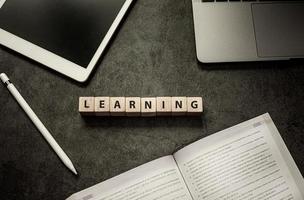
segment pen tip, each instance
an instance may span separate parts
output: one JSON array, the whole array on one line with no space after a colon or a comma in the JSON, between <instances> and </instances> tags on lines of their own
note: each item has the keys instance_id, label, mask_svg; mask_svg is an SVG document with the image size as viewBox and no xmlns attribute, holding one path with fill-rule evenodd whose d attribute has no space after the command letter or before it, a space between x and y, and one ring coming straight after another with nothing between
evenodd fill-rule
<instances>
[{"instance_id":1,"label":"pen tip","mask_svg":"<svg viewBox=\"0 0 304 200\"><path fill-rule=\"evenodd\" d=\"M75 175L78 175L77 171L75 170L77 169L74 169L72 170Z\"/></svg>"},{"instance_id":2,"label":"pen tip","mask_svg":"<svg viewBox=\"0 0 304 200\"><path fill-rule=\"evenodd\" d=\"M74 166L73 165L68 167L75 175L79 175L78 174Z\"/></svg>"}]
</instances>

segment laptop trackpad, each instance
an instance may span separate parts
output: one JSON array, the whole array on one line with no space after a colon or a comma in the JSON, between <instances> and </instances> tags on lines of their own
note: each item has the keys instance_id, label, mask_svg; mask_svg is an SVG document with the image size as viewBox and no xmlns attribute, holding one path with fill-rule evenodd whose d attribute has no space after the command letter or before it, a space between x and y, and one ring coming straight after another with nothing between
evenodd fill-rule
<instances>
[{"instance_id":1,"label":"laptop trackpad","mask_svg":"<svg viewBox=\"0 0 304 200\"><path fill-rule=\"evenodd\" d=\"M293 3L288 4L284 3L275 3L273 4L253 4L252 9L254 21L255 32L257 43L258 56L263 57L291 57L304 56L304 3Z\"/></svg>"}]
</instances>

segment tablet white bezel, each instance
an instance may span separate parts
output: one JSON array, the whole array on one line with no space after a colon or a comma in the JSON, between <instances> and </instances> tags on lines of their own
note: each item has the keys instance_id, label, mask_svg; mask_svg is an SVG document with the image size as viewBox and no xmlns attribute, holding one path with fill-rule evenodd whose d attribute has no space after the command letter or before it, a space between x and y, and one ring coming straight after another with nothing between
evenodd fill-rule
<instances>
[{"instance_id":1,"label":"tablet white bezel","mask_svg":"<svg viewBox=\"0 0 304 200\"><path fill-rule=\"evenodd\" d=\"M88 78L98 60L105 48L115 31L123 17L127 11L133 0L126 0L122 7L102 41L94 55L88 65L83 67L72 62L60 56L53 53L34 44L19 37L0 28L0 43L5 46L26 56L65 75L70 77L75 80L81 82L85 82Z\"/></svg>"}]
</instances>

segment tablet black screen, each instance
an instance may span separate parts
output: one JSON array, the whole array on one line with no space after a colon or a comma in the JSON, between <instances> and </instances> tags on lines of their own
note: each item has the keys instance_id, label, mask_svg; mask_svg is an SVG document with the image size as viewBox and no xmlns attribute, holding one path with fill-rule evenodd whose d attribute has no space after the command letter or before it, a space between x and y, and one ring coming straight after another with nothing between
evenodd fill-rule
<instances>
[{"instance_id":1,"label":"tablet black screen","mask_svg":"<svg viewBox=\"0 0 304 200\"><path fill-rule=\"evenodd\" d=\"M0 27L5 30L43 48L77 64L83 67L87 67L93 56L113 22L125 1L126 0L6 0L0 11Z\"/></svg>"}]
</instances>

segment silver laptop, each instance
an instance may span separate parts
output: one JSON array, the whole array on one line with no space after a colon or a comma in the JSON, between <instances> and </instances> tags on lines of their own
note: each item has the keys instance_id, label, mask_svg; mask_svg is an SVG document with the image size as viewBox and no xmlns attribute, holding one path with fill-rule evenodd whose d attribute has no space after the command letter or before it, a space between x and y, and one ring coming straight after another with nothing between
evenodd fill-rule
<instances>
[{"instance_id":1,"label":"silver laptop","mask_svg":"<svg viewBox=\"0 0 304 200\"><path fill-rule=\"evenodd\" d=\"M233 0L228 1L220 0L215 1L209 0L192 0L194 22L196 45L198 60L205 63L220 62L253 61L276 60L285 60L295 58L304 58L304 1L269 1L245 0L241 1Z\"/></svg>"}]
</instances>

